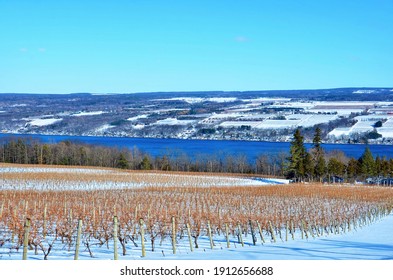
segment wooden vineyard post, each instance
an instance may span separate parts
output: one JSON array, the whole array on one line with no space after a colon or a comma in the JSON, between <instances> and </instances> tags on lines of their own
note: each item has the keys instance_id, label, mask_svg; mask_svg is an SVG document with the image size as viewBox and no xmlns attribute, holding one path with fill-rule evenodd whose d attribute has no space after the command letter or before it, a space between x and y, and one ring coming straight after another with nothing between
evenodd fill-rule
<instances>
[{"instance_id":1,"label":"wooden vineyard post","mask_svg":"<svg viewBox=\"0 0 393 280\"><path fill-rule=\"evenodd\" d=\"M240 223L238 225L239 236L240 242L242 246L243 247L244 247L244 243L242 235L242 229Z\"/></svg>"},{"instance_id":2,"label":"wooden vineyard post","mask_svg":"<svg viewBox=\"0 0 393 280\"><path fill-rule=\"evenodd\" d=\"M291 220L291 232L292 240L294 240L294 234L295 228L293 220Z\"/></svg>"},{"instance_id":3,"label":"wooden vineyard post","mask_svg":"<svg viewBox=\"0 0 393 280\"><path fill-rule=\"evenodd\" d=\"M269 223L270 233L271 231L271 236L273 240L274 243L276 243L276 239L273 228L271 221L267 222Z\"/></svg>"},{"instance_id":4,"label":"wooden vineyard post","mask_svg":"<svg viewBox=\"0 0 393 280\"><path fill-rule=\"evenodd\" d=\"M252 237L254 247L256 245L257 239L255 235L251 219L250 218L249 223L250 229Z\"/></svg>"},{"instance_id":5,"label":"wooden vineyard post","mask_svg":"<svg viewBox=\"0 0 393 280\"><path fill-rule=\"evenodd\" d=\"M141 218L139 221L140 228L141 240L142 253L142 257L145 257L146 255L145 245L144 228L144 220Z\"/></svg>"},{"instance_id":6,"label":"wooden vineyard post","mask_svg":"<svg viewBox=\"0 0 393 280\"><path fill-rule=\"evenodd\" d=\"M229 234L229 230L228 225L229 224L225 223L225 227L226 237L227 248L230 248Z\"/></svg>"},{"instance_id":7,"label":"wooden vineyard post","mask_svg":"<svg viewBox=\"0 0 393 280\"><path fill-rule=\"evenodd\" d=\"M190 249L191 252L193 252L193 248L191 236L190 227L188 222L186 225L188 237Z\"/></svg>"},{"instance_id":8,"label":"wooden vineyard post","mask_svg":"<svg viewBox=\"0 0 393 280\"><path fill-rule=\"evenodd\" d=\"M114 242L114 260L118 260L118 250L117 246L118 232L118 220L117 216L114 216L113 220L114 224L113 234Z\"/></svg>"},{"instance_id":9,"label":"wooden vineyard post","mask_svg":"<svg viewBox=\"0 0 393 280\"><path fill-rule=\"evenodd\" d=\"M47 210L47 205L45 204L43 216L43 237L45 240L46 236L46 226Z\"/></svg>"},{"instance_id":10,"label":"wooden vineyard post","mask_svg":"<svg viewBox=\"0 0 393 280\"><path fill-rule=\"evenodd\" d=\"M286 236L285 241L288 242L288 238L289 224L287 220L286 223Z\"/></svg>"},{"instance_id":11,"label":"wooden vineyard post","mask_svg":"<svg viewBox=\"0 0 393 280\"><path fill-rule=\"evenodd\" d=\"M315 237L313 229L310 223L308 226L308 230L309 230L313 239L315 239Z\"/></svg>"},{"instance_id":12,"label":"wooden vineyard post","mask_svg":"<svg viewBox=\"0 0 393 280\"><path fill-rule=\"evenodd\" d=\"M207 221L208 233L210 244L211 249L213 249L213 245L212 234L211 229L210 222L209 220Z\"/></svg>"},{"instance_id":13,"label":"wooden vineyard post","mask_svg":"<svg viewBox=\"0 0 393 280\"><path fill-rule=\"evenodd\" d=\"M257 223L258 230L261 238L262 244L265 243L265 242L262 231L259 221L255 222Z\"/></svg>"},{"instance_id":14,"label":"wooden vineyard post","mask_svg":"<svg viewBox=\"0 0 393 280\"><path fill-rule=\"evenodd\" d=\"M3 213L4 206L5 202L3 200L2 203L0 210L0 219L2 217Z\"/></svg>"},{"instance_id":15,"label":"wooden vineyard post","mask_svg":"<svg viewBox=\"0 0 393 280\"><path fill-rule=\"evenodd\" d=\"M302 221L302 233L304 230L304 233L307 240L308 238L307 229L306 224L303 219ZM303 238L303 233L302 235L302 240Z\"/></svg>"},{"instance_id":16,"label":"wooden vineyard post","mask_svg":"<svg viewBox=\"0 0 393 280\"><path fill-rule=\"evenodd\" d=\"M171 219L172 223L172 244L173 254L176 254L176 229L175 218L173 215Z\"/></svg>"},{"instance_id":17,"label":"wooden vineyard post","mask_svg":"<svg viewBox=\"0 0 393 280\"><path fill-rule=\"evenodd\" d=\"M28 218L26 218L24 226L24 232L23 249L23 253L22 260L27 260L27 256L28 244L30 228L30 219Z\"/></svg>"},{"instance_id":18,"label":"wooden vineyard post","mask_svg":"<svg viewBox=\"0 0 393 280\"><path fill-rule=\"evenodd\" d=\"M78 260L79 254L80 242L81 238L82 226L82 220L80 219L79 218L78 223L77 236L75 252L74 260Z\"/></svg>"},{"instance_id":19,"label":"wooden vineyard post","mask_svg":"<svg viewBox=\"0 0 393 280\"><path fill-rule=\"evenodd\" d=\"M96 213L96 209L93 204L92 216L92 220L94 224L95 223Z\"/></svg>"}]
</instances>

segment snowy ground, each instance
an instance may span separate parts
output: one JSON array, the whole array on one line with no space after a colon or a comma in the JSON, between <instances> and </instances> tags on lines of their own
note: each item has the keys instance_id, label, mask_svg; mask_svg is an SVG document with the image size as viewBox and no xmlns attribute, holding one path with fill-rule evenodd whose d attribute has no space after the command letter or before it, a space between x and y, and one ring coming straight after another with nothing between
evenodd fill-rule
<instances>
[{"instance_id":1,"label":"snowy ground","mask_svg":"<svg viewBox=\"0 0 393 280\"><path fill-rule=\"evenodd\" d=\"M290 180L274 178L250 177L233 176L207 175L195 173L190 174L186 173L134 172L130 172L113 169L85 168L49 167L24 166L16 165L0 165L0 184L3 189L9 189L66 190L81 190L104 189L132 188L149 187L181 187L196 186L200 187L221 186L259 186L277 184L288 184ZM38 174L45 174L45 180ZM57 175L64 175L63 177Z\"/></svg>"},{"instance_id":2,"label":"snowy ground","mask_svg":"<svg viewBox=\"0 0 393 280\"><path fill-rule=\"evenodd\" d=\"M289 239L285 243L285 235L275 243L265 238L266 243L262 244L261 239L257 235L258 241L254 247L250 233L244 240L244 248L233 235L228 249L224 235L214 237L215 246L211 250L208 236L202 236L199 240L199 248L191 252L187 236L178 240L176 254L173 254L169 236L160 246L157 239L155 252L151 251L150 243L146 239L146 257L141 258L141 240L136 240L137 247L128 243L126 256L121 255L122 249L118 245L119 260L138 260L142 259L151 260L393 260L393 214L370 225L337 235L326 235L319 237L304 239L297 235L293 241L289 234ZM80 260L113 260L113 242L109 242L108 246L94 246L92 258L87 251L82 245L79 256ZM58 243L48 257L49 260L72 260L74 256L74 249ZM0 247L0 260L20 260L22 256L22 248L18 251L12 250L6 244ZM35 255L33 251L28 251L28 260L43 260L43 253Z\"/></svg>"}]
</instances>

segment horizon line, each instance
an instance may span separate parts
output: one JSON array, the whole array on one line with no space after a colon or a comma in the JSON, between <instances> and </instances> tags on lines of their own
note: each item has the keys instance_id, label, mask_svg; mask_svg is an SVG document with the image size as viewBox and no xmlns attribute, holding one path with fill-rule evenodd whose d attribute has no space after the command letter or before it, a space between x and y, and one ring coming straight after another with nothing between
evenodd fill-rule
<instances>
[{"instance_id":1,"label":"horizon line","mask_svg":"<svg viewBox=\"0 0 393 280\"><path fill-rule=\"evenodd\" d=\"M180 90L172 91L168 90L158 91L150 91L128 92L75 92L61 93L39 92L0 92L1 95L8 94L26 94L30 95L30 94L53 95L75 95L79 94L102 95L109 95L132 94L146 94L153 93L151 94L158 93L230 93L261 92L286 91L306 91L325 90L348 89L388 89L392 90L393 86L389 87L378 87L366 86L358 87L354 86L354 87L349 86L347 87L338 87L326 88L290 89L270 89L248 90Z\"/></svg>"}]
</instances>

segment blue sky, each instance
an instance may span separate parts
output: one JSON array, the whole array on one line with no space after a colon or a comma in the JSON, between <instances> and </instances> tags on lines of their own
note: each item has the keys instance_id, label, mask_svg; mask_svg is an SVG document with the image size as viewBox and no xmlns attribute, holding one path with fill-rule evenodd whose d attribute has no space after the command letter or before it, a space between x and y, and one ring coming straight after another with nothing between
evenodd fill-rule
<instances>
[{"instance_id":1,"label":"blue sky","mask_svg":"<svg viewBox=\"0 0 393 280\"><path fill-rule=\"evenodd\" d=\"M206 91L215 90L234 91L280 89L300 89L350 87L393 87L393 0L328 0L313 1L291 0L225 0L166 1L152 0L33 0L0 0L0 92L59 93L83 92L104 93L118 93L164 91Z\"/></svg>"}]
</instances>

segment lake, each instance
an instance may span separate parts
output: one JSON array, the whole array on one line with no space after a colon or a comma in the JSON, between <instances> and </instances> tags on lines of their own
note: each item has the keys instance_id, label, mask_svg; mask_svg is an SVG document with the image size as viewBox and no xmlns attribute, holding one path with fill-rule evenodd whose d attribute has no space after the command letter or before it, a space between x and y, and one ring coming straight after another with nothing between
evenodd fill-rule
<instances>
[{"instance_id":1,"label":"lake","mask_svg":"<svg viewBox=\"0 0 393 280\"><path fill-rule=\"evenodd\" d=\"M44 143L56 143L67 140L94 145L98 145L122 148L136 148L153 156L158 156L166 154L180 153L184 153L193 158L199 155L213 154L219 156L232 155L236 156L241 155L245 155L252 163L260 154L265 154L269 155L281 153L289 153L290 143L286 142L241 141L215 140L195 140L173 139L141 138L113 137L76 136L43 135L9 134L0 134L0 139L20 137L36 139ZM349 157L359 158L364 151L366 145L362 144L322 144L325 151L341 150ZM374 157L378 155L381 157L393 158L393 147L390 145L369 145ZM307 149L311 147L311 144L306 144Z\"/></svg>"}]
</instances>

